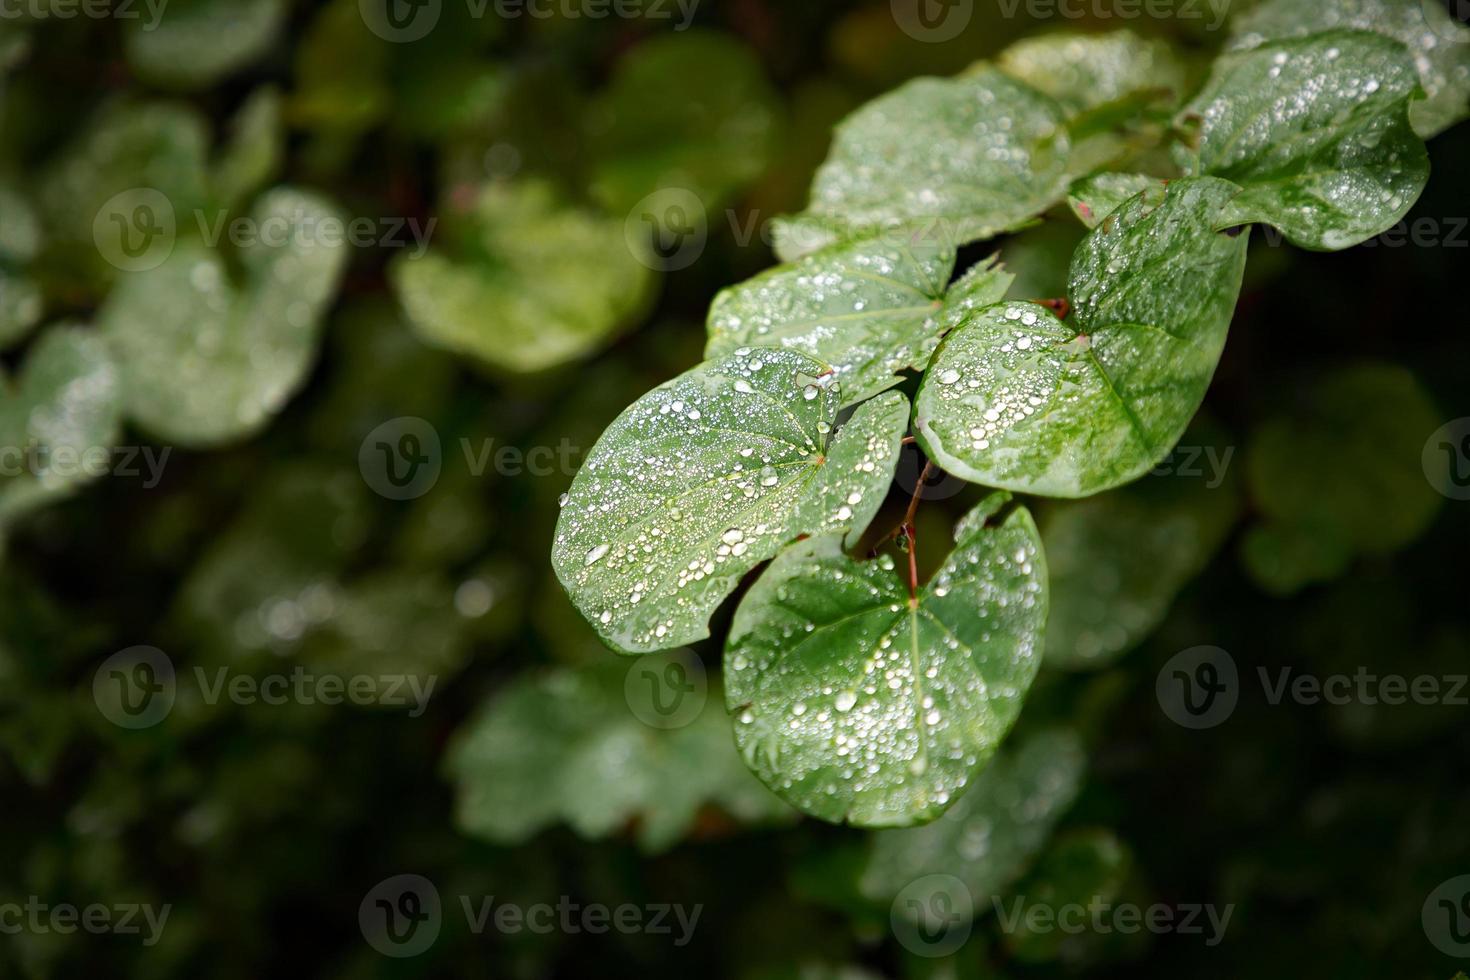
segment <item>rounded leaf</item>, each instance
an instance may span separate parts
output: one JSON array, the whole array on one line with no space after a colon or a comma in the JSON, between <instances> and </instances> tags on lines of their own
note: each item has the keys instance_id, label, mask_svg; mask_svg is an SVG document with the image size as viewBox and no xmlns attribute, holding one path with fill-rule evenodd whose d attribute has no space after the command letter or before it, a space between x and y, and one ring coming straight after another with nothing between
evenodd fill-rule
<instances>
[{"instance_id":1,"label":"rounded leaf","mask_svg":"<svg viewBox=\"0 0 1470 980\"><path fill-rule=\"evenodd\" d=\"M1237 189L1223 180L1179 180L1157 194L1139 195L1121 207L1084 240L1073 259L1069 292L1075 310L1066 324L1038 305L1008 301L976 312L939 349L916 398L916 432L927 453L951 473L988 486L1055 497L1082 497L1131 481L1166 457L1201 404L1222 350L1245 268L1246 236L1216 232L1218 217Z\"/></svg>"},{"instance_id":2,"label":"rounded leaf","mask_svg":"<svg viewBox=\"0 0 1470 980\"><path fill-rule=\"evenodd\" d=\"M682 645L708 636L708 617L748 572L796 537L835 530L860 534L881 504L891 482L908 416L907 401L895 391L863 404L834 435L841 395L830 367L799 352L772 348L744 348L703 364L644 395L613 422L597 442L564 499L552 551L553 566L574 603L609 645L626 652L647 652Z\"/></svg>"},{"instance_id":3,"label":"rounded leaf","mask_svg":"<svg viewBox=\"0 0 1470 980\"><path fill-rule=\"evenodd\" d=\"M765 783L794 806L823 819L865 826L904 826L936 817L965 790L976 768L988 760L1012 724L1039 665L1047 605L1046 576L1039 536L1029 514L1019 507L991 525L1007 495L990 496L958 524L954 549L943 567L914 599L890 557L860 562L845 556L838 535L802 541L781 554L741 602L732 626L725 657L727 703L735 719L736 738L747 763Z\"/></svg>"},{"instance_id":4,"label":"rounded leaf","mask_svg":"<svg viewBox=\"0 0 1470 980\"><path fill-rule=\"evenodd\" d=\"M1404 45L1379 35L1354 31L1332 31L1297 40L1273 42L1219 59L1209 83L1184 112L1185 121L1199 119L1198 147L1179 152L1181 165L1190 173L1214 175L1235 182L1244 188L1221 220L1235 224L1259 222L1277 226L1295 245L1314 250L1339 250L1358 244L1394 226L1416 202L1428 179L1428 152L1408 121L1409 103L1421 92L1413 64Z\"/></svg>"}]
</instances>

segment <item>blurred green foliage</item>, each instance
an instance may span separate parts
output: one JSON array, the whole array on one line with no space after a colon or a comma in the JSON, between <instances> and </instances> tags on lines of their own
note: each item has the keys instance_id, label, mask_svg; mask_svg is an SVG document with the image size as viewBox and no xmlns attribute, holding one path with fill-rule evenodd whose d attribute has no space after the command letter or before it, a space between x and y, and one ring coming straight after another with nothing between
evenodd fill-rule
<instances>
[{"instance_id":1,"label":"blurred green foliage","mask_svg":"<svg viewBox=\"0 0 1470 980\"><path fill-rule=\"evenodd\" d=\"M957 73L1024 36L1128 27L1158 44L1156 82L1194 86L1226 36L1200 19L1071 18L977 3L967 30L936 44L906 34L889 3L729 1L699 3L689 32L662 18L512 17L444 0L432 31L403 43L374 34L356 1L170 0L158 18L63 16L57 0L0 20L0 333L6 378L0 433L6 447L116 447L103 474L43 463L0 477L0 902L170 906L160 937L28 929L0 934L0 976L239 977L575 976L894 977L1450 977L1458 966L1427 937L1420 910L1439 883L1470 871L1470 740L1463 706L1269 703L1257 673L1452 675L1470 673L1470 616L1463 599L1470 510L1435 493L1419 453L1432 431L1470 413L1463 290L1470 133L1454 128L1429 145L1434 179L1406 221L1437 221L1436 243L1311 255L1257 235L1229 343L1207 400L1209 428L1183 444L1236 450L1216 486L1177 467L1089 501L1038 507L1063 618L1018 726L996 762L946 816L925 827L868 833L799 819L744 772L714 683L694 724L663 732L631 715L625 673L567 602L545 559L561 495L596 436L638 395L700 360L710 299L772 263L770 218L798 211L839 118L915 75ZM1207 947L1198 935L1005 931L993 903L1091 900L1234 904L1224 942ZM459 897L703 906L691 943L654 933L473 932ZM1208 731L1182 729L1159 710L1154 681L1172 655L1203 643L1231 651L1245 686L1233 717ZM386 958L365 941L358 908L378 882L409 871L432 879L445 907L439 939L414 959ZM132 730L107 720L93 685L108 657L141 643L162 649L177 670L177 699L161 723ZM220 669L233 678L394 676L434 685L423 706L209 698ZM964 880L977 903L965 945L939 959L917 955L892 917L903 888L936 872ZM626 230L641 198L670 186L697 187L708 212L698 261L640 263ZM1018 298L1060 297L1081 224L1063 207L999 242ZM439 478L421 496L391 500L366 476L380 425L422 418L438 439ZM365 240L281 257L219 228L278 207L294 228L309 215L367 220ZM172 250L150 269L101 244L114 215L145 245L137 189L156 189L173 209ZM983 491L946 483L919 510L920 536L939 541ZM1095 79L1046 68L1057 52L1041 45L1025 57L1084 113ZM1465 79L1451 70L1417 123L1437 129ZM899 483L874 526L891 527L908 502ZM715 676L717 645L694 650Z\"/></svg>"}]
</instances>

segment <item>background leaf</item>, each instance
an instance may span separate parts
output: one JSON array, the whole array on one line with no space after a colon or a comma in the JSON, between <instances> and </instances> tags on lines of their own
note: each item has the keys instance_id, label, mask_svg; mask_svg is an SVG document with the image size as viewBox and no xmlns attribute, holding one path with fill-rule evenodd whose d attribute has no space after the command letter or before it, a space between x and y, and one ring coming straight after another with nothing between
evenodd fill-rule
<instances>
[{"instance_id":1,"label":"background leaf","mask_svg":"<svg viewBox=\"0 0 1470 980\"><path fill-rule=\"evenodd\" d=\"M110 465L110 451L119 431L119 374L103 340L93 331L73 326L49 327L29 352L20 376L0 403L0 446L5 450L4 466L19 470L0 481L0 523L8 522L24 512L63 495L102 474Z\"/></svg>"},{"instance_id":2,"label":"background leaf","mask_svg":"<svg viewBox=\"0 0 1470 980\"><path fill-rule=\"evenodd\" d=\"M586 837L615 835L636 819L639 844L647 850L663 850L684 836L705 804L715 805L744 821L768 822L789 819L793 812L757 783L742 766L730 742L727 720L709 705L690 724L667 731L650 727L633 715L624 699L625 666L607 663L579 670L562 669L522 679L504 690L457 737L445 765L457 785L456 820L466 832L503 844L520 843L550 824L565 821Z\"/></svg>"},{"instance_id":3,"label":"background leaf","mask_svg":"<svg viewBox=\"0 0 1470 980\"><path fill-rule=\"evenodd\" d=\"M861 880L862 892L873 900L886 903L913 881L929 874L952 875L970 891L976 916L992 911L991 898L999 898L1026 870L1043 847L1054 826L1077 797L1086 764L1082 743L1072 731L1049 728L1002 752L986 771L979 773L971 789L939 819L924 827L875 832L871 856Z\"/></svg>"},{"instance_id":4,"label":"background leaf","mask_svg":"<svg viewBox=\"0 0 1470 980\"><path fill-rule=\"evenodd\" d=\"M304 192L279 187L259 199L251 215L252 236L239 251L244 280L237 286L217 250L194 238L181 239L157 268L125 274L99 313L98 325L113 348L121 372L124 400L129 417L157 436L187 445L212 445L249 435L263 427L304 380L316 351L321 315L333 296L346 261L347 243L322 231L341 219L329 203Z\"/></svg>"},{"instance_id":5,"label":"background leaf","mask_svg":"<svg viewBox=\"0 0 1470 980\"><path fill-rule=\"evenodd\" d=\"M594 162L589 192L613 214L627 214L641 198L663 187L678 187L693 193L709 210L718 207L731 193L762 173L774 148L777 120L774 95L759 63L746 48L728 37L696 31L657 37L634 48L619 65L610 83L590 110L590 144Z\"/></svg>"},{"instance_id":6,"label":"background leaf","mask_svg":"<svg viewBox=\"0 0 1470 980\"><path fill-rule=\"evenodd\" d=\"M209 85L249 64L269 51L285 18L288 6L285 0L169 0L154 19L151 15L123 21L125 50L131 67L152 83L174 88L191 89Z\"/></svg>"},{"instance_id":7,"label":"background leaf","mask_svg":"<svg viewBox=\"0 0 1470 980\"><path fill-rule=\"evenodd\" d=\"M1193 429L1156 474L1128 486L1083 500L1052 504L1042 511L1040 524L1050 577L1051 606L1047 627L1046 664L1066 669L1100 667L1140 643L1160 624L1179 591L1210 562L1232 528L1240 510L1239 488L1228 467L1235 448L1218 439L1198 438L1205 430ZM1216 473L1223 460L1226 472Z\"/></svg>"},{"instance_id":8,"label":"background leaf","mask_svg":"<svg viewBox=\"0 0 1470 980\"><path fill-rule=\"evenodd\" d=\"M472 210L448 230L457 247L418 255L407 253L395 260L391 278L410 321L428 343L471 356L500 370L533 373L563 364L605 344L614 333L641 316L655 291L654 259L639 240L625 235L621 222L562 204L548 184L487 185L479 194Z\"/></svg>"},{"instance_id":9,"label":"background leaf","mask_svg":"<svg viewBox=\"0 0 1470 980\"><path fill-rule=\"evenodd\" d=\"M1316 380L1284 413L1266 422L1252 436L1245 456L1250 492L1263 520L1243 544L1246 565L1258 582L1276 592L1290 593L1303 585L1340 574L1355 554L1380 554L1398 548L1423 532L1443 502L1426 478L1421 459L1425 441L1441 425L1439 413L1412 374L1391 363L1361 363L1337 369Z\"/></svg>"}]
</instances>

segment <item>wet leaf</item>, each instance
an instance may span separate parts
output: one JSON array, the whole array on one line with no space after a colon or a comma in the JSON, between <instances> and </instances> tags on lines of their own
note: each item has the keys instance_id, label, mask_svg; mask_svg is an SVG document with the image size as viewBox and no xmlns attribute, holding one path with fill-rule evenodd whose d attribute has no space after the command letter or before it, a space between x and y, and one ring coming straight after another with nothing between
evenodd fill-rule
<instances>
[{"instance_id":1,"label":"wet leaf","mask_svg":"<svg viewBox=\"0 0 1470 980\"><path fill-rule=\"evenodd\" d=\"M370 528L369 492L357 473L310 463L292 462L268 469L260 488L211 542L189 572L179 592L176 616L193 641L194 655L205 661L236 662L251 655L269 653L272 659L297 656L305 637L330 621L337 611L337 583L350 563L360 552Z\"/></svg>"},{"instance_id":2,"label":"wet leaf","mask_svg":"<svg viewBox=\"0 0 1470 980\"><path fill-rule=\"evenodd\" d=\"M1075 115L1145 90L1162 90L1179 99L1186 81L1184 67L1164 41L1145 39L1126 29L1102 34L1055 33L1024 39L1005 49L996 59L996 68L1055 99Z\"/></svg>"},{"instance_id":3,"label":"wet leaf","mask_svg":"<svg viewBox=\"0 0 1470 980\"><path fill-rule=\"evenodd\" d=\"M696 195L708 210L718 207L729 195L761 174L773 152L776 133L776 97L757 58L746 47L731 38L710 33L692 32L657 36L633 48L619 64L608 87L592 106L589 122L593 164L590 193L614 215L625 215L645 196L662 187L679 187Z\"/></svg>"},{"instance_id":4,"label":"wet leaf","mask_svg":"<svg viewBox=\"0 0 1470 980\"><path fill-rule=\"evenodd\" d=\"M411 323L427 343L476 358L493 367L512 372L534 372L557 366L597 349L644 312L656 286L652 258L623 229L623 222L563 204L546 183L486 186L466 220L455 255L437 247L422 255L404 254L391 266L391 281Z\"/></svg>"},{"instance_id":5,"label":"wet leaf","mask_svg":"<svg viewBox=\"0 0 1470 980\"><path fill-rule=\"evenodd\" d=\"M124 26L124 49L132 69L153 84L180 89L202 88L249 65L269 51L288 10L285 0L168 0L167 5L158 4L158 16L153 16L151 6L140 3L137 9L144 16L120 21Z\"/></svg>"},{"instance_id":6,"label":"wet leaf","mask_svg":"<svg viewBox=\"0 0 1470 980\"><path fill-rule=\"evenodd\" d=\"M1039 537L1028 513L1019 507L991 526L1009 495L996 493L977 506L956 527L954 549L943 566L911 603L908 584L889 556L859 563L843 554L841 535L826 535L797 543L779 555L742 601L732 625L725 656L727 703L735 720L736 740L747 763L764 783L797 808L823 819L863 826L905 826L935 818L965 792L977 768L985 764L1013 724L1039 664L1046 611L1046 577Z\"/></svg>"},{"instance_id":7,"label":"wet leaf","mask_svg":"<svg viewBox=\"0 0 1470 980\"><path fill-rule=\"evenodd\" d=\"M506 687L457 733L447 755L446 772L457 785L456 822L467 833L502 844L520 844L547 826L565 821L582 837L601 838L616 834L636 819L639 844L650 852L668 848L689 834L700 808L711 803L745 822L782 820L793 812L751 777L731 745L727 721L711 702L685 727L656 729L637 719L625 700L626 665L601 664L592 667L524 676Z\"/></svg>"},{"instance_id":8,"label":"wet leaf","mask_svg":"<svg viewBox=\"0 0 1470 980\"><path fill-rule=\"evenodd\" d=\"M788 261L832 243L857 238L876 230L962 244L1019 227L1060 199L1065 188L1069 146L1062 109L1054 100L994 69L985 69L961 78L918 78L858 109L837 127L831 152L813 182L807 211L776 225L776 253Z\"/></svg>"},{"instance_id":9,"label":"wet leaf","mask_svg":"<svg viewBox=\"0 0 1470 980\"><path fill-rule=\"evenodd\" d=\"M265 87L257 90L244 104L232 120L229 139L214 167L213 184L216 200L222 208L229 209L245 202L255 192L275 178L282 163L285 135L281 118L281 97L274 88Z\"/></svg>"},{"instance_id":10,"label":"wet leaf","mask_svg":"<svg viewBox=\"0 0 1470 980\"><path fill-rule=\"evenodd\" d=\"M610 646L625 652L644 652L683 645L708 636L708 617L748 572L798 536L833 531L860 534L880 506L891 481L908 415L906 398L892 392L866 403L834 434L841 394L830 367L799 352L774 348L742 348L722 358L709 361L647 393L619 416L599 439L565 497L552 551L553 566L577 608Z\"/></svg>"},{"instance_id":11,"label":"wet leaf","mask_svg":"<svg viewBox=\"0 0 1470 980\"><path fill-rule=\"evenodd\" d=\"M939 819L924 827L878 831L873 836L873 852L861 881L862 892L875 901L887 903L912 882L926 875L941 874L957 877L970 892L976 916L992 911L992 900L1004 897L1007 888L1024 874L1079 791L1087 762L1080 739L1068 729L1047 729L1005 749L986 770L976 776L973 786Z\"/></svg>"},{"instance_id":12,"label":"wet leaf","mask_svg":"<svg viewBox=\"0 0 1470 980\"><path fill-rule=\"evenodd\" d=\"M796 349L834 366L845 405L860 402L898 383L898 371L923 369L931 357L941 334L965 308L999 301L1012 278L996 266L994 258L971 269L953 291L954 314L945 308L945 288L953 270L956 252L952 247L905 243L884 235L869 239L834 245L718 293L709 311L707 357L721 356L740 346L765 345Z\"/></svg>"},{"instance_id":13,"label":"wet leaf","mask_svg":"<svg viewBox=\"0 0 1470 980\"><path fill-rule=\"evenodd\" d=\"M925 451L947 471L983 485L1049 496L1080 498L1142 476L1168 454L1201 403L1222 350L1243 274L1247 236L1217 233L1218 219L1236 189L1225 181L1206 179L1176 181L1165 191L1130 201L1090 234L1073 257L1069 293L1074 310L1065 324L1041 306L1010 301L978 311L944 341L915 399L915 429Z\"/></svg>"},{"instance_id":14,"label":"wet leaf","mask_svg":"<svg viewBox=\"0 0 1470 980\"><path fill-rule=\"evenodd\" d=\"M345 242L319 233L327 221L340 220L327 202L301 191L279 188L261 197L252 213L252 227L260 231L239 250L244 280L236 285L217 250L194 238L179 239L165 262L153 269L123 275L97 317L119 361L127 415L154 435L185 445L208 446L242 438L263 428L302 383L317 349L321 315L333 296L347 257Z\"/></svg>"},{"instance_id":15,"label":"wet leaf","mask_svg":"<svg viewBox=\"0 0 1470 980\"><path fill-rule=\"evenodd\" d=\"M1429 178L1427 151L1409 123L1408 109L1420 86L1408 51L1396 41L1366 32L1332 31L1301 39L1273 42L1220 58L1206 87L1183 112L1183 126L1200 119L1195 148L1178 147L1178 161L1189 173L1214 175L1237 183L1244 189L1220 219L1224 224L1267 223L1280 229L1295 245L1316 250L1338 250L1360 243L1392 227L1410 210Z\"/></svg>"},{"instance_id":16,"label":"wet leaf","mask_svg":"<svg viewBox=\"0 0 1470 980\"><path fill-rule=\"evenodd\" d=\"M46 330L29 351L17 382L9 387L0 403L0 446L4 451L7 472L0 484L0 522L8 522L28 510L62 496L107 471L112 447L119 435L120 398L118 372L103 340L93 330L72 326L54 326Z\"/></svg>"},{"instance_id":17,"label":"wet leaf","mask_svg":"<svg viewBox=\"0 0 1470 980\"><path fill-rule=\"evenodd\" d=\"M192 211L205 205L208 198L208 133L204 120L192 110L169 103L133 104L114 102L102 108L44 170L38 193L41 213L51 246L65 251L64 260L90 281L110 281L117 273L100 252L94 225L115 196L142 188L159 192L167 200L179 228L191 223ZM156 214L157 223L166 227L168 218Z\"/></svg>"},{"instance_id":18,"label":"wet leaf","mask_svg":"<svg viewBox=\"0 0 1470 980\"><path fill-rule=\"evenodd\" d=\"M1145 191L1157 191L1165 182L1145 174L1106 172L1081 179L1072 185L1068 193L1068 205L1087 228L1093 229L1127 200Z\"/></svg>"},{"instance_id":19,"label":"wet leaf","mask_svg":"<svg viewBox=\"0 0 1470 980\"><path fill-rule=\"evenodd\" d=\"M1470 29L1453 19L1437 0L1269 0L1252 7L1233 22L1233 36L1228 46L1232 50L1251 49L1269 41L1303 37L1334 29L1351 29L1377 32L1403 43L1411 53L1427 100L1410 104L1410 117L1415 129L1425 140L1470 115Z\"/></svg>"}]
</instances>

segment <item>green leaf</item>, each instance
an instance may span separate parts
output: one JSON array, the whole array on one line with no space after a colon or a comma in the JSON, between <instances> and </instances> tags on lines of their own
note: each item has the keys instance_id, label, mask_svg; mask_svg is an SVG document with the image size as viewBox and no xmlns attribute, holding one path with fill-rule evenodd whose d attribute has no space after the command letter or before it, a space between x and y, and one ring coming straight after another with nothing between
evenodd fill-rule
<instances>
[{"instance_id":1,"label":"green leaf","mask_svg":"<svg viewBox=\"0 0 1470 980\"><path fill-rule=\"evenodd\" d=\"M746 762L764 783L796 807L821 819L863 826L905 826L935 818L957 799L1011 728L1039 664L1047 604L1045 567L1039 537L1029 514L1021 507L991 525L1010 495L994 493L959 522L949 560L913 600L891 557L859 563L843 554L841 535L826 535L798 543L781 554L746 595L735 615L725 653L727 704L735 718L736 739Z\"/></svg>"},{"instance_id":2,"label":"green leaf","mask_svg":"<svg viewBox=\"0 0 1470 980\"><path fill-rule=\"evenodd\" d=\"M156 19L149 8L140 4L142 17L122 21L125 54L132 69L152 84L181 89L201 89L249 65L269 51L287 14L286 0L168 0L166 17L161 6Z\"/></svg>"},{"instance_id":3,"label":"green leaf","mask_svg":"<svg viewBox=\"0 0 1470 980\"><path fill-rule=\"evenodd\" d=\"M624 652L645 652L679 646L708 636L708 616L736 588L742 576L798 536L841 530L854 537L865 528L887 494L908 416L908 402L895 391L866 403L834 434L841 395L830 367L798 352L773 348L742 348L725 357L709 361L645 394L614 421L596 443L565 497L552 551L554 569L576 606L609 645Z\"/></svg>"},{"instance_id":4,"label":"green leaf","mask_svg":"<svg viewBox=\"0 0 1470 980\"><path fill-rule=\"evenodd\" d=\"M878 831L873 836L873 852L861 880L862 892L874 901L887 903L915 880L930 874L954 875L970 892L977 915L991 910L991 896L997 896L1023 875L1079 792L1087 762L1080 739L1067 729L1048 729L1002 751L989 768L977 775L972 786L941 818L924 827Z\"/></svg>"},{"instance_id":5,"label":"green leaf","mask_svg":"<svg viewBox=\"0 0 1470 980\"><path fill-rule=\"evenodd\" d=\"M321 132L358 134L385 118L393 98L387 75L391 45L367 29L356 0L331 0L315 14L296 49L294 64L295 83L290 93L289 114L294 123Z\"/></svg>"},{"instance_id":6,"label":"green leaf","mask_svg":"<svg viewBox=\"0 0 1470 980\"><path fill-rule=\"evenodd\" d=\"M1250 528L1242 538L1240 548L1241 559L1251 578L1265 591L1278 596L1290 596L1309 584L1336 579L1346 572L1353 560L1353 549L1350 543L1334 537L1330 528L1304 524L1300 526L1258 525Z\"/></svg>"},{"instance_id":7,"label":"green leaf","mask_svg":"<svg viewBox=\"0 0 1470 980\"><path fill-rule=\"evenodd\" d=\"M1418 537L1432 522L1444 500L1425 478L1422 460L1424 441L1443 421L1426 392L1410 372L1395 365L1369 362L1336 370L1315 382L1290 410L1267 422L1251 438L1246 459L1248 485L1263 524L1244 544L1247 567L1260 584L1280 594L1341 573L1354 555L1390 553Z\"/></svg>"},{"instance_id":8,"label":"green leaf","mask_svg":"<svg viewBox=\"0 0 1470 980\"><path fill-rule=\"evenodd\" d=\"M207 161L209 137L204 119L191 109L167 103L132 104L113 102L104 107L45 168L37 196L50 245L62 250L65 263L90 281L110 281L117 273L100 252L95 226L115 196L142 188L159 192L171 206L175 223L187 224L193 209L202 208L208 199ZM168 216L156 215L157 222L168 230Z\"/></svg>"},{"instance_id":9,"label":"green leaf","mask_svg":"<svg viewBox=\"0 0 1470 980\"><path fill-rule=\"evenodd\" d=\"M918 78L853 112L837 128L831 153L814 178L807 212L776 224L776 252L788 261L833 243L858 238L876 230L962 244L1018 228L1059 200L1066 187L1069 145L1062 109L1054 100L996 70L985 68L972 75L950 79Z\"/></svg>"},{"instance_id":10,"label":"green leaf","mask_svg":"<svg viewBox=\"0 0 1470 980\"><path fill-rule=\"evenodd\" d=\"M253 655L268 655L272 661L297 656L312 632L330 626L340 611L340 580L351 562L360 555L373 520L367 489L358 471L294 462L273 467L263 474L259 487L225 528L212 539L181 587L175 615L192 642L192 655L205 662L236 663Z\"/></svg>"},{"instance_id":11,"label":"green leaf","mask_svg":"<svg viewBox=\"0 0 1470 980\"><path fill-rule=\"evenodd\" d=\"M1079 180L1072 185L1068 193L1068 205L1088 229L1096 228L1109 215L1125 202L1143 192L1156 190L1167 183L1148 175L1132 173L1104 172Z\"/></svg>"},{"instance_id":12,"label":"green leaf","mask_svg":"<svg viewBox=\"0 0 1470 980\"><path fill-rule=\"evenodd\" d=\"M1187 79L1184 68L1167 43L1156 39L1143 39L1127 29L1100 34L1052 33L1022 40L1005 49L996 59L996 68L1058 101L1074 116L1145 90L1159 90L1180 97Z\"/></svg>"},{"instance_id":13,"label":"green leaf","mask_svg":"<svg viewBox=\"0 0 1470 980\"><path fill-rule=\"evenodd\" d=\"M600 664L592 667L523 676L506 687L455 735L447 756L446 773L456 784L456 823L464 832L501 844L518 844L550 825L565 821L582 837L599 838L617 834L636 819L640 846L649 851L665 850L688 834L702 805L713 803L745 822L788 819L793 813L749 775L733 748L724 714L707 704L687 726L669 729L653 728L636 718L625 699L626 665Z\"/></svg>"},{"instance_id":14,"label":"green leaf","mask_svg":"<svg viewBox=\"0 0 1470 980\"><path fill-rule=\"evenodd\" d=\"M1186 91L1187 75L1184 65L1164 41L1143 39L1127 29L1101 34L1050 33L1016 42L997 56L997 68L1057 100L1066 109L1072 146L1070 167L1072 174L1083 174L1100 167L1109 167L1157 145L1167 133L1167 115L1177 107Z\"/></svg>"},{"instance_id":15,"label":"green leaf","mask_svg":"<svg viewBox=\"0 0 1470 980\"><path fill-rule=\"evenodd\" d=\"M1453 19L1441 4L1433 0L1268 0L1253 7L1234 21L1234 34L1228 46L1231 50L1249 50L1269 41L1303 37L1338 28L1374 31L1403 43L1412 55L1427 100L1410 104L1410 117L1415 129L1425 140L1470 116L1470 29Z\"/></svg>"},{"instance_id":16,"label":"green leaf","mask_svg":"<svg viewBox=\"0 0 1470 980\"><path fill-rule=\"evenodd\" d=\"M431 697L462 664L469 650L467 619L454 608L455 586L442 571L393 567L347 581L324 586L310 595L322 601L331 613L308 624L312 633L300 659L322 672L348 678L360 676L411 679L415 687L403 686L399 702ZM403 703L385 703L384 708L404 711Z\"/></svg>"},{"instance_id":17,"label":"green leaf","mask_svg":"<svg viewBox=\"0 0 1470 980\"><path fill-rule=\"evenodd\" d=\"M1074 309L1067 324L1039 305L1011 302L980 309L946 338L923 381L915 403L915 433L929 456L951 473L988 486L1057 497L1085 497L1141 476L1167 455L1199 407L1220 356L1243 274L1247 236L1216 232L1218 218L1237 189L1222 180L1184 180L1126 203L1085 239L1073 259L1069 292Z\"/></svg>"},{"instance_id":18,"label":"green leaf","mask_svg":"<svg viewBox=\"0 0 1470 980\"><path fill-rule=\"evenodd\" d=\"M1221 219L1224 224L1267 223L1279 228L1294 244L1313 250L1338 250L1358 244L1394 226L1415 203L1427 182L1429 165L1425 147L1409 123L1408 107L1421 89L1411 59L1403 45L1374 33L1335 30L1303 39L1274 42L1222 57L1204 89L1184 111L1183 121L1200 120L1195 148L1178 147L1178 161L1189 173L1219 176L1244 188Z\"/></svg>"},{"instance_id":19,"label":"green leaf","mask_svg":"<svg viewBox=\"0 0 1470 980\"><path fill-rule=\"evenodd\" d=\"M710 210L763 172L775 146L777 100L758 60L748 48L728 36L692 32L659 35L634 47L619 64L608 87L592 106L589 123L593 169L589 193L614 214L626 214L645 196L663 187L678 187L694 193Z\"/></svg>"},{"instance_id":20,"label":"green leaf","mask_svg":"<svg viewBox=\"0 0 1470 980\"><path fill-rule=\"evenodd\" d=\"M70 326L54 326L45 331L30 350L17 384L8 388L0 404L0 446L6 450L5 467L18 467L20 472L0 480L0 522L6 522L99 476L111 465L110 452L119 434L119 382L117 370L102 339L92 330Z\"/></svg>"},{"instance_id":21,"label":"green leaf","mask_svg":"<svg viewBox=\"0 0 1470 980\"><path fill-rule=\"evenodd\" d=\"M280 169L284 152L285 135L281 118L281 97L274 88L264 87L256 90L232 119L230 138L215 165L213 179L215 197L221 208L230 209L248 200L249 196L276 177Z\"/></svg>"},{"instance_id":22,"label":"green leaf","mask_svg":"<svg viewBox=\"0 0 1470 980\"><path fill-rule=\"evenodd\" d=\"M1047 627L1046 664L1067 669L1100 667L1137 645L1158 627L1179 591L1203 569L1224 542L1239 513L1239 495L1232 480L1209 486L1210 465L1220 465L1218 453L1210 463L1202 463L1199 477L1170 471L1086 500L1058 503L1043 511L1039 521L1050 573L1051 609ZM1202 448L1219 453L1213 444Z\"/></svg>"},{"instance_id":23,"label":"green leaf","mask_svg":"<svg viewBox=\"0 0 1470 980\"><path fill-rule=\"evenodd\" d=\"M1069 907L1110 906L1124 889L1133 865L1131 850L1110 831L1102 829L1083 829L1061 835L1040 860L1035 870L1019 888L1015 901L1017 909L1042 908L1057 910ZM1105 926L1103 931L1060 929L1044 925L1035 928L1026 915L1016 916L1014 927L1006 927L1006 943L1014 956L1024 963L1042 963L1056 960L1075 961L1093 940L1112 931Z\"/></svg>"},{"instance_id":24,"label":"green leaf","mask_svg":"<svg viewBox=\"0 0 1470 980\"><path fill-rule=\"evenodd\" d=\"M125 403L129 417L153 434L182 445L211 446L248 436L264 427L303 382L317 349L321 316L332 299L347 257L342 239L318 233L329 223L342 220L324 200L303 192L278 187L260 198L250 218L258 233L241 247L243 282L235 285L218 251L191 237L179 240L165 261L154 269L123 275L99 313L98 324L112 345L121 370Z\"/></svg>"},{"instance_id":25,"label":"green leaf","mask_svg":"<svg viewBox=\"0 0 1470 980\"><path fill-rule=\"evenodd\" d=\"M494 368L515 372L535 372L564 364L598 348L645 311L656 287L652 256L643 252L644 244L624 234L623 223L557 201L549 184L537 183L486 186L457 236L461 243L453 258L435 249L421 256L405 254L390 267L390 279L411 323L429 344L475 357Z\"/></svg>"},{"instance_id":26,"label":"green leaf","mask_svg":"<svg viewBox=\"0 0 1470 980\"><path fill-rule=\"evenodd\" d=\"M910 246L884 235L833 246L773 269L717 294L709 312L706 357L718 357L742 346L763 345L793 348L834 366L845 404L856 404L896 384L900 370L922 370L932 356L941 335L959 315L945 308L945 287L954 268L955 250L951 247L917 244ZM958 311L999 301L1012 279L991 260L976 265L956 285L952 300Z\"/></svg>"},{"instance_id":27,"label":"green leaf","mask_svg":"<svg viewBox=\"0 0 1470 980\"><path fill-rule=\"evenodd\" d=\"M8 185L0 184L0 348L12 345L27 335L41 319L44 311L44 302L40 287L25 269L41 248L41 230L38 217L24 196Z\"/></svg>"}]
</instances>

